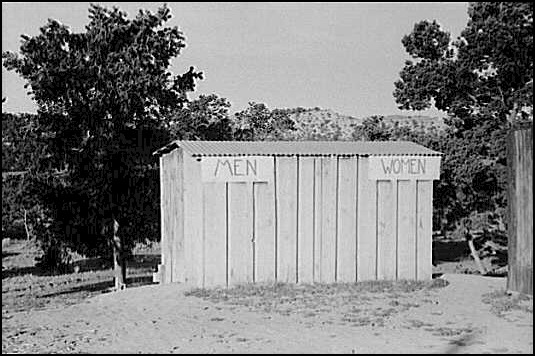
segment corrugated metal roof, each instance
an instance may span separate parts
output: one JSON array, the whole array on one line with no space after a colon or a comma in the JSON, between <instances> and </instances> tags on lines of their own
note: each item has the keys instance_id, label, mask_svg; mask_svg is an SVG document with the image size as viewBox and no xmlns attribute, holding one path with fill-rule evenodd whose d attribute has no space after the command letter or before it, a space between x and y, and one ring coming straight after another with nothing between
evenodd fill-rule
<instances>
[{"instance_id":1,"label":"corrugated metal roof","mask_svg":"<svg viewBox=\"0 0 535 356\"><path fill-rule=\"evenodd\" d=\"M422 155L433 156L442 155L442 153L435 151L409 141L299 141L184 141L176 140L153 153L157 156L171 151L178 147L180 147L193 156L239 156L250 155L269 156L273 155L278 156L290 156L294 155L305 156L328 156L335 155L344 156L367 155Z\"/></svg>"}]
</instances>

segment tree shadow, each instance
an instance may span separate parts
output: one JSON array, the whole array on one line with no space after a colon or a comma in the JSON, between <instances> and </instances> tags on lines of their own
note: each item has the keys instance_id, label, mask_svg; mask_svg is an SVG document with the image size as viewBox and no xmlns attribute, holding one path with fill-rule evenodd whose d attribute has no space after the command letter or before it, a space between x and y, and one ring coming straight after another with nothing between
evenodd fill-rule
<instances>
[{"instance_id":1,"label":"tree shadow","mask_svg":"<svg viewBox=\"0 0 535 356\"><path fill-rule=\"evenodd\" d=\"M128 262L128 268L137 269L143 269L154 268L155 271L157 267L161 262L161 254L136 254L131 257Z\"/></svg>"},{"instance_id":2,"label":"tree shadow","mask_svg":"<svg viewBox=\"0 0 535 356\"><path fill-rule=\"evenodd\" d=\"M2 259L13 256L16 256L20 254L19 252L6 252L2 251Z\"/></svg>"},{"instance_id":3,"label":"tree shadow","mask_svg":"<svg viewBox=\"0 0 535 356\"><path fill-rule=\"evenodd\" d=\"M465 335L464 335L459 338L455 340L451 340L449 343L450 346L442 353L446 354L451 354L464 353L466 352L462 349L474 343L475 334L474 333L470 333Z\"/></svg>"},{"instance_id":4,"label":"tree shadow","mask_svg":"<svg viewBox=\"0 0 535 356\"><path fill-rule=\"evenodd\" d=\"M40 266L20 267L7 269L2 271L2 279L31 274L37 276L53 276L69 274L73 273L76 269L79 273L83 272L109 270L113 268L113 261L108 258L94 257L96 258L86 258L75 262L65 270L60 271ZM137 270L156 271L157 267L161 260L161 256L152 254L131 255L127 262L127 270Z\"/></svg>"},{"instance_id":5,"label":"tree shadow","mask_svg":"<svg viewBox=\"0 0 535 356\"><path fill-rule=\"evenodd\" d=\"M470 250L466 241L462 240L443 240L439 241L433 241L432 247L433 261L434 265L439 262L456 262L462 260L470 255Z\"/></svg>"},{"instance_id":6,"label":"tree shadow","mask_svg":"<svg viewBox=\"0 0 535 356\"><path fill-rule=\"evenodd\" d=\"M38 296L38 298L47 298L60 296L83 292L94 293L107 293L113 291L114 286L114 282L113 277L112 279L95 283L80 285L72 287L68 289L51 293L45 294ZM130 288L153 284L158 284L153 281L152 275L150 276L139 276L131 277L127 278L127 289Z\"/></svg>"},{"instance_id":7,"label":"tree shadow","mask_svg":"<svg viewBox=\"0 0 535 356\"><path fill-rule=\"evenodd\" d=\"M508 255L507 251L503 252L499 251L500 252L496 252L495 254L492 258L492 262L493 264L498 266L499 267L503 267L507 265L508 265Z\"/></svg>"},{"instance_id":8,"label":"tree shadow","mask_svg":"<svg viewBox=\"0 0 535 356\"><path fill-rule=\"evenodd\" d=\"M127 269L148 269L152 268L156 269L161 260L161 256L152 254L138 254L132 255L127 259ZM81 260L77 261L73 263L73 267L78 267L79 272L95 271L111 269L113 268L113 262L112 258L104 258L99 257L95 258L88 258Z\"/></svg>"},{"instance_id":9,"label":"tree shadow","mask_svg":"<svg viewBox=\"0 0 535 356\"><path fill-rule=\"evenodd\" d=\"M80 285L64 290L46 294L39 295L38 298L47 298L76 293L81 292L89 292L93 293L98 292L106 292L111 291L114 285L114 280L107 280L109 281L104 281L96 283Z\"/></svg>"},{"instance_id":10,"label":"tree shadow","mask_svg":"<svg viewBox=\"0 0 535 356\"><path fill-rule=\"evenodd\" d=\"M2 271L2 279L10 278L14 277L27 275L42 276L56 276L70 274L74 272L76 267L78 267L78 272L95 271L110 269L111 267L111 263L106 263L105 259L97 258L87 258L71 264L62 269L56 269L39 265L37 262L34 266L18 267L7 269Z\"/></svg>"},{"instance_id":11,"label":"tree shadow","mask_svg":"<svg viewBox=\"0 0 535 356\"><path fill-rule=\"evenodd\" d=\"M113 267L113 263L111 258L96 257L88 258L82 259L77 261L72 264L73 268L77 268L78 272L99 271L103 270L107 270Z\"/></svg>"},{"instance_id":12,"label":"tree shadow","mask_svg":"<svg viewBox=\"0 0 535 356\"><path fill-rule=\"evenodd\" d=\"M19 267L2 270L2 280L9 278L20 276L29 275L45 276L54 275L49 272L43 270L42 268L34 266L30 266L32 267Z\"/></svg>"}]
</instances>

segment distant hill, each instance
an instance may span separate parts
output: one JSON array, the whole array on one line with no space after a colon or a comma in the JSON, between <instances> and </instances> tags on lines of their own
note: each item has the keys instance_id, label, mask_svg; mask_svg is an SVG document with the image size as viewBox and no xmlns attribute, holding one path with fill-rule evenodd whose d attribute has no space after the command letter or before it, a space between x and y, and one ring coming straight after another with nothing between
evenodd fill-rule
<instances>
[{"instance_id":1,"label":"distant hill","mask_svg":"<svg viewBox=\"0 0 535 356\"><path fill-rule=\"evenodd\" d=\"M344 140L351 139L351 134L353 133L355 126L362 124L365 118L358 118L351 116L338 113L330 109L314 108L304 108L300 108L283 109L290 114L290 118L295 122L295 126L298 131L303 132L302 139L320 139L323 137L330 139L333 135ZM417 125L421 127L428 128L434 126L439 130L445 128L445 124L443 118L418 115L388 115L383 117L384 124L391 125L397 123L404 126L412 126Z\"/></svg>"},{"instance_id":2,"label":"distant hill","mask_svg":"<svg viewBox=\"0 0 535 356\"><path fill-rule=\"evenodd\" d=\"M340 139L350 139L355 126L361 124L363 120L350 116L340 114L333 111L334 110L317 108L311 109L290 109L290 118L294 120L297 131L304 132L306 137L318 139L323 136L332 137L333 134L338 135Z\"/></svg>"},{"instance_id":3,"label":"distant hill","mask_svg":"<svg viewBox=\"0 0 535 356\"><path fill-rule=\"evenodd\" d=\"M383 121L386 123L391 123L398 122L401 124L406 124L410 125L411 124L416 123L425 127L429 127L433 125L440 129L446 128L446 125L443 118L439 117L424 116L418 115L413 116L409 115L389 115L384 117Z\"/></svg>"},{"instance_id":4,"label":"distant hill","mask_svg":"<svg viewBox=\"0 0 535 356\"><path fill-rule=\"evenodd\" d=\"M339 123L343 127L361 124L365 118L358 118L351 116L338 113L330 109L322 109L317 107L307 109L301 108L287 109L293 119L297 121L304 121L308 122L317 121L334 121ZM443 128L445 125L443 118L419 115L387 115L383 117L383 121L388 124L392 124L396 122L402 125L411 125L415 123L426 127L434 125L438 128Z\"/></svg>"},{"instance_id":5,"label":"distant hill","mask_svg":"<svg viewBox=\"0 0 535 356\"><path fill-rule=\"evenodd\" d=\"M302 130L309 133L312 128L312 134L320 135L324 133L340 132L339 133L341 139L350 139L355 126L361 124L366 118L356 118L351 116L340 114L332 110L318 108L306 109L299 108L295 109L289 109L290 117L295 121L295 125L298 130ZM446 127L443 118L438 117L402 115L389 115L383 117L383 122L388 125L392 125L396 123L405 126L419 126L427 129L433 126L440 130Z\"/></svg>"}]
</instances>

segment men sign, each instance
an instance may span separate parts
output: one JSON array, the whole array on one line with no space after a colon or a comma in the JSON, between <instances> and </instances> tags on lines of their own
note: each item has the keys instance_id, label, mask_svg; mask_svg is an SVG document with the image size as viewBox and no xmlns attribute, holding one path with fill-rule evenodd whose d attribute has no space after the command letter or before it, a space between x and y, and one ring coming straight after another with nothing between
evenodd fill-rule
<instances>
[{"instance_id":1,"label":"men sign","mask_svg":"<svg viewBox=\"0 0 535 356\"><path fill-rule=\"evenodd\" d=\"M439 179L440 171L440 156L398 156L391 155L387 156L369 156L368 178L373 180L388 179L407 179L430 180Z\"/></svg>"},{"instance_id":2,"label":"men sign","mask_svg":"<svg viewBox=\"0 0 535 356\"><path fill-rule=\"evenodd\" d=\"M271 181L274 173L273 166L273 158L261 156L224 156L220 157L203 157L201 163L202 182L241 182L264 181Z\"/></svg>"}]
</instances>

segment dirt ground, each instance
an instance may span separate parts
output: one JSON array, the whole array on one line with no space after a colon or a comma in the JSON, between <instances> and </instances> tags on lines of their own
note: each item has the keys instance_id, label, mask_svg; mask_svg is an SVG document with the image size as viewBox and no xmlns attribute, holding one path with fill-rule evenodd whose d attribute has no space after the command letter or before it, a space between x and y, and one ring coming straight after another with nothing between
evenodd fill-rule
<instances>
[{"instance_id":1,"label":"dirt ground","mask_svg":"<svg viewBox=\"0 0 535 356\"><path fill-rule=\"evenodd\" d=\"M179 285L145 285L114 293L102 293L111 283L109 270L81 271L75 274L59 276L36 275L34 271L21 269L14 273L15 253L3 248L2 299L2 353L296 353L533 353L533 297L505 295L506 279L465 274L444 274L440 278L444 283L412 284L408 282L321 286L286 286L246 287L228 290L190 291ZM149 273L142 261L155 262L142 253L140 263L132 265L129 275L145 278Z\"/></svg>"}]
</instances>

